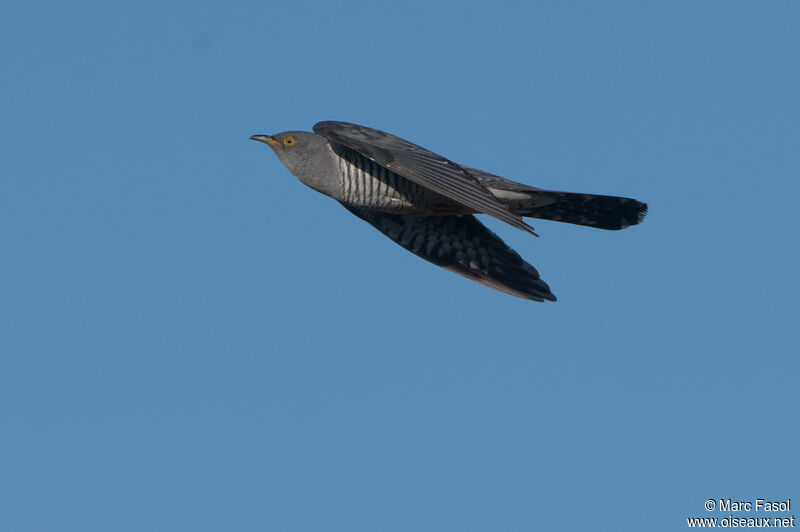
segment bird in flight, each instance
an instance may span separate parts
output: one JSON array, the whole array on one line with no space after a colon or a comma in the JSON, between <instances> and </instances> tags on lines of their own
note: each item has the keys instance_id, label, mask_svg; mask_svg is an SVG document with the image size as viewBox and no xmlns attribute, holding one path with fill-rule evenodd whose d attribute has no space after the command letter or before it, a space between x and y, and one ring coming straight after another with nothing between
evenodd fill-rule
<instances>
[{"instance_id":1,"label":"bird in flight","mask_svg":"<svg viewBox=\"0 0 800 532\"><path fill-rule=\"evenodd\" d=\"M539 189L457 163L398 137L376 129L345 122L323 121L314 125L313 132L289 131L272 135L255 135L250 138L268 145L288 170L307 186L338 201L351 212L409 251L434 264L507 294L535 301L556 301L556 297L534 267L525 261L473 215L486 214L535 235L533 228L524 221L523 217L538 218L616 231L640 223L648 212L646 204L630 198L554 191Z\"/></svg>"}]
</instances>

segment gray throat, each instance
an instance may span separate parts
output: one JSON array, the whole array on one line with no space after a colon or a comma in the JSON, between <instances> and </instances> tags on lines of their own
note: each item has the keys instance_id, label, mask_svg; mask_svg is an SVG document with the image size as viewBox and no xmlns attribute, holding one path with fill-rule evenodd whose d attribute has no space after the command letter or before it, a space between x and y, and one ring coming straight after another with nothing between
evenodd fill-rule
<instances>
[{"instance_id":1,"label":"gray throat","mask_svg":"<svg viewBox=\"0 0 800 532\"><path fill-rule=\"evenodd\" d=\"M321 148L318 156L303 159L301 163L290 169L295 176L303 183L314 190L338 200L341 198L341 187L337 175L337 163L338 157L332 150L329 143L325 142Z\"/></svg>"}]
</instances>

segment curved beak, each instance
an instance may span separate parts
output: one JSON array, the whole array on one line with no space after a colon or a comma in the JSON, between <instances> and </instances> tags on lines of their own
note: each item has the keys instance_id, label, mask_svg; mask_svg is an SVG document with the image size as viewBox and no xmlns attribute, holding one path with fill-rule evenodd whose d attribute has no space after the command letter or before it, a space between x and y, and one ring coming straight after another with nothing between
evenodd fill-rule
<instances>
[{"instance_id":1,"label":"curved beak","mask_svg":"<svg viewBox=\"0 0 800 532\"><path fill-rule=\"evenodd\" d=\"M270 136L264 135L254 135L249 138L252 140L262 142L271 146L271 147L275 147L280 146L280 143Z\"/></svg>"}]
</instances>

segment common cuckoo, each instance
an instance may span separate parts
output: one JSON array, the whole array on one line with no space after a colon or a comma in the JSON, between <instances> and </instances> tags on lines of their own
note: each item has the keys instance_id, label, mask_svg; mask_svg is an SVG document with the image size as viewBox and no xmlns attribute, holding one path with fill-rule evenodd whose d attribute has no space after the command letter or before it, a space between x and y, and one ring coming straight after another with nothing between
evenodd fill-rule
<instances>
[{"instance_id":1,"label":"common cuckoo","mask_svg":"<svg viewBox=\"0 0 800 532\"><path fill-rule=\"evenodd\" d=\"M289 131L273 135L255 135L250 138L267 144L291 173L307 186L338 201L351 212L409 251L432 263L502 292L534 301L557 300L534 267L525 261L473 215L486 214L535 235L533 228L524 221L524 216L612 230L617 230L642 222L648 206L634 199L601 195L561 192L539 189L457 163L391 134L352 123L325 121L315 124L313 132Z\"/></svg>"}]
</instances>

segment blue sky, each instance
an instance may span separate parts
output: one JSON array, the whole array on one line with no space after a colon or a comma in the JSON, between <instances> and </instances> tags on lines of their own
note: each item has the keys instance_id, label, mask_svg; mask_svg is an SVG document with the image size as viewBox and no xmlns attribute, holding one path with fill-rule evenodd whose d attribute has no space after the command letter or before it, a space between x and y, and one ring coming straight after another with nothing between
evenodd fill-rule
<instances>
[{"instance_id":1,"label":"blue sky","mask_svg":"<svg viewBox=\"0 0 800 532\"><path fill-rule=\"evenodd\" d=\"M202 1L169 3L5 2L0 10L2 58L0 162L0 531L379 531L680 530L689 516L727 516L702 509L706 499L800 499L798 479L798 247L797 236L800 9L794 2L518 2L241 2L231 6ZM252 134L309 128L318 120L347 120L390 131L462 163L544 188L630 196L650 203L650 215L642 225L616 233L535 220L539 239L492 220L485 222L537 267L560 301L539 305L500 294L425 263L392 243L332 201L302 186Z\"/></svg>"}]
</instances>

